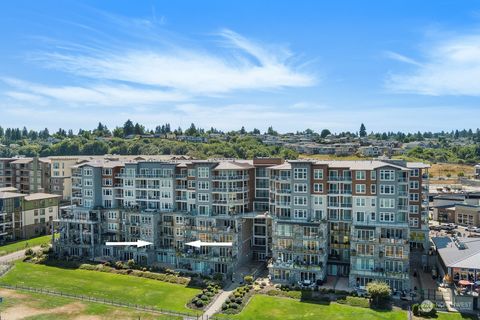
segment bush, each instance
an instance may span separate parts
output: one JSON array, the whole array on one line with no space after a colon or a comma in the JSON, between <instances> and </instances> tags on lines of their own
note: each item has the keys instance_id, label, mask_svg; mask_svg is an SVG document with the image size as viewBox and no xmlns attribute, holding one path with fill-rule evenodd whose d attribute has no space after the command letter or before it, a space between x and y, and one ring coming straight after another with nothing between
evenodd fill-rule
<instances>
[{"instance_id":1,"label":"bush","mask_svg":"<svg viewBox=\"0 0 480 320\"><path fill-rule=\"evenodd\" d=\"M378 281L374 281L367 284L367 291L369 295L372 299L375 305L378 306L382 303L390 298L391 294L391 290L388 284L384 282Z\"/></svg>"},{"instance_id":2,"label":"bush","mask_svg":"<svg viewBox=\"0 0 480 320\"><path fill-rule=\"evenodd\" d=\"M415 316L419 316L419 305L417 304L413 304L412 307L412 311Z\"/></svg>"},{"instance_id":3,"label":"bush","mask_svg":"<svg viewBox=\"0 0 480 320\"><path fill-rule=\"evenodd\" d=\"M347 297L340 299L339 299L335 302L339 303L357 307L369 308L369 300L365 298L359 297L355 297L347 296Z\"/></svg>"},{"instance_id":4,"label":"bush","mask_svg":"<svg viewBox=\"0 0 480 320\"><path fill-rule=\"evenodd\" d=\"M31 257L34 253L34 252L31 248L27 248L25 251L25 256L27 257Z\"/></svg>"},{"instance_id":5,"label":"bush","mask_svg":"<svg viewBox=\"0 0 480 320\"><path fill-rule=\"evenodd\" d=\"M115 268L119 270L122 269L123 269L124 266L123 265L122 261L117 261L115 264Z\"/></svg>"},{"instance_id":6,"label":"bush","mask_svg":"<svg viewBox=\"0 0 480 320\"><path fill-rule=\"evenodd\" d=\"M238 309L238 307L239 307L237 303L231 303L230 306L230 308L234 309Z\"/></svg>"},{"instance_id":7,"label":"bush","mask_svg":"<svg viewBox=\"0 0 480 320\"><path fill-rule=\"evenodd\" d=\"M195 305L197 306L195 307L202 308L204 306L204 302L202 300L198 300L199 301L196 301Z\"/></svg>"},{"instance_id":8,"label":"bush","mask_svg":"<svg viewBox=\"0 0 480 320\"><path fill-rule=\"evenodd\" d=\"M241 304L243 300L241 299L243 298L236 298L235 301L236 303Z\"/></svg>"},{"instance_id":9,"label":"bush","mask_svg":"<svg viewBox=\"0 0 480 320\"><path fill-rule=\"evenodd\" d=\"M254 280L252 275L246 275L244 278L244 282L248 284L249 284L253 283L253 279Z\"/></svg>"},{"instance_id":10,"label":"bush","mask_svg":"<svg viewBox=\"0 0 480 320\"><path fill-rule=\"evenodd\" d=\"M209 299L209 297L205 295L201 295L200 299L204 301L208 301Z\"/></svg>"},{"instance_id":11,"label":"bush","mask_svg":"<svg viewBox=\"0 0 480 320\"><path fill-rule=\"evenodd\" d=\"M223 303L222 306L222 310L227 310L229 307L230 306L226 303Z\"/></svg>"}]
</instances>

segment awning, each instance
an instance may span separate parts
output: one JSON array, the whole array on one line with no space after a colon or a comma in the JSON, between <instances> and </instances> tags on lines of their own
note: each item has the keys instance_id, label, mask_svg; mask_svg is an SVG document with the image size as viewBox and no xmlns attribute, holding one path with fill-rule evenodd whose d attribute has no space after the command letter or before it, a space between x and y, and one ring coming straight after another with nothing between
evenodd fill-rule
<instances>
[{"instance_id":1,"label":"awning","mask_svg":"<svg viewBox=\"0 0 480 320\"><path fill-rule=\"evenodd\" d=\"M465 286L472 285L472 283L470 281L466 280L461 280L457 283L460 285Z\"/></svg>"}]
</instances>

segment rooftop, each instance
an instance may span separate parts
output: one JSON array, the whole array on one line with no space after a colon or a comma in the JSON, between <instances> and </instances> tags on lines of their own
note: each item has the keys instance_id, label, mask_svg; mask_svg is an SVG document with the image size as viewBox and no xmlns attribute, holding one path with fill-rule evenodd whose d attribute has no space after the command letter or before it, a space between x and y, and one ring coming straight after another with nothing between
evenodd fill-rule
<instances>
[{"instance_id":1,"label":"rooftop","mask_svg":"<svg viewBox=\"0 0 480 320\"><path fill-rule=\"evenodd\" d=\"M439 237L433 237L432 240L434 243L440 256L447 267L452 267L463 268L480 269L480 238L461 238Z\"/></svg>"},{"instance_id":2,"label":"rooftop","mask_svg":"<svg viewBox=\"0 0 480 320\"><path fill-rule=\"evenodd\" d=\"M41 200L46 199L56 198L60 198L62 196L58 195L45 193L34 193L32 194L26 195L24 199L27 201Z\"/></svg>"}]
</instances>

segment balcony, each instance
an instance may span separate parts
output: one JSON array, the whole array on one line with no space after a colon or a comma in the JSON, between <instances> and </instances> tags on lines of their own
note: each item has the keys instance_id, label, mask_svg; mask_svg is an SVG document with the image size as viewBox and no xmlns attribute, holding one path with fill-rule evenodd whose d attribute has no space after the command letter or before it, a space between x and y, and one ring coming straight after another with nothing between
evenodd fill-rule
<instances>
[{"instance_id":1,"label":"balcony","mask_svg":"<svg viewBox=\"0 0 480 320\"><path fill-rule=\"evenodd\" d=\"M272 181L273 180L282 181L289 181L291 180L291 176L271 176Z\"/></svg>"},{"instance_id":2,"label":"balcony","mask_svg":"<svg viewBox=\"0 0 480 320\"><path fill-rule=\"evenodd\" d=\"M404 245L409 243L410 242L406 239L402 239L388 238L380 238L380 243L385 244L393 244Z\"/></svg>"},{"instance_id":3,"label":"balcony","mask_svg":"<svg viewBox=\"0 0 480 320\"><path fill-rule=\"evenodd\" d=\"M214 175L216 176L212 176L212 180L245 180L249 179L249 175Z\"/></svg>"},{"instance_id":4,"label":"balcony","mask_svg":"<svg viewBox=\"0 0 480 320\"><path fill-rule=\"evenodd\" d=\"M339 181L350 182L352 181L352 177L350 176L328 176L328 181Z\"/></svg>"}]
</instances>

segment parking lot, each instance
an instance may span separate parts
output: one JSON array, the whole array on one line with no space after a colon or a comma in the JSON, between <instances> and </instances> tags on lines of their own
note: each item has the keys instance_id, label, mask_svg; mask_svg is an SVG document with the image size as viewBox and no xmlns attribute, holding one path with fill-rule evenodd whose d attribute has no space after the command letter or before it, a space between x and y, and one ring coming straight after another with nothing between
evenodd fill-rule
<instances>
[{"instance_id":1,"label":"parking lot","mask_svg":"<svg viewBox=\"0 0 480 320\"><path fill-rule=\"evenodd\" d=\"M429 223L430 229L430 237L452 236L455 235L459 237L480 237L480 233L478 229L475 231L463 226L459 226L454 224L448 223L443 223L439 224L438 222L432 221Z\"/></svg>"}]
</instances>

